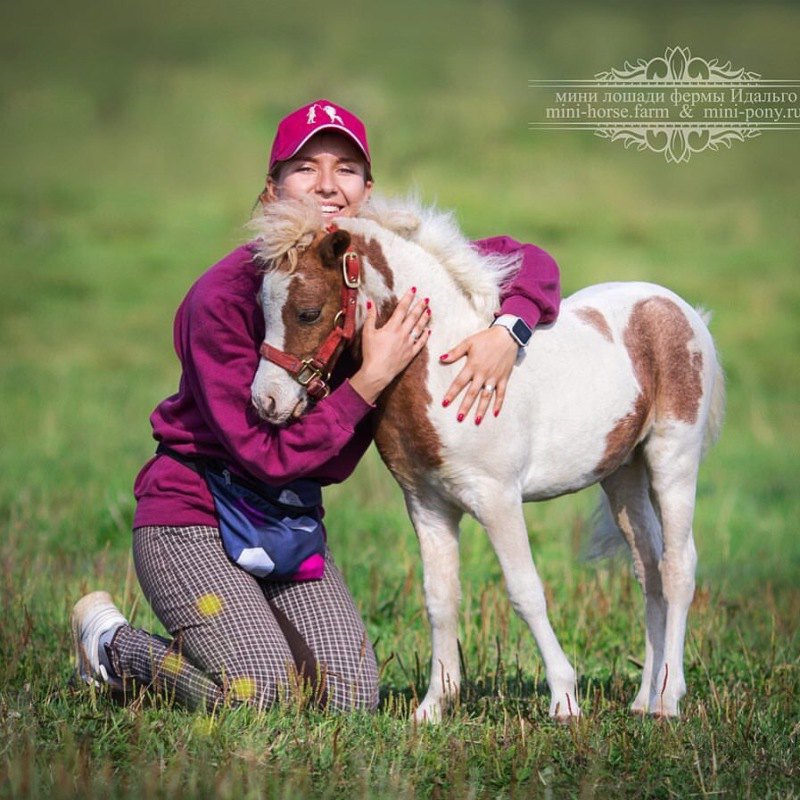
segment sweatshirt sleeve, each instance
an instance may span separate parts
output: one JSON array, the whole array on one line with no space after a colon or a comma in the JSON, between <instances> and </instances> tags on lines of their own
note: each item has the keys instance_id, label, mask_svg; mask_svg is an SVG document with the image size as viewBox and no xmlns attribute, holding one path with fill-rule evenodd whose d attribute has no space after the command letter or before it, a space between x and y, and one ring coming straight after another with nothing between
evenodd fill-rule
<instances>
[{"instance_id":1,"label":"sweatshirt sleeve","mask_svg":"<svg viewBox=\"0 0 800 800\"><path fill-rule=\"evenodd\" d=\"M316 476L317 471L341 453L354 437L358 425L372 409L346 380L327 397L296 421L279 428L259 418L251 403L251 385L259 360L252 328L252 303L242 302L242 297L212 298L199 289L187 298L176 325L176 347L184 369L183 377L205 424L216 441L224 447L230 459L252 475L269 483L282 484L303 476ZM328 480L343 479L347 475L329 474Z\"/></svg>"},{"instance_id":2,"label":"sweatshirt sleeve","mask_svg":"<svg viewBox=\"0 0 800 800\"><path fill-rule=\"evenodd\" d=\"M532 244L522 244L508 236L499 236L475 241L475 245L482 253L510 254L519 253L521 259L518 273L502 288L500 314L510 314L520 317L532 328L539 324L549 324L557 318L560 302L560 277L558 265L546 251Z\"/></svg>"}]
</instances>

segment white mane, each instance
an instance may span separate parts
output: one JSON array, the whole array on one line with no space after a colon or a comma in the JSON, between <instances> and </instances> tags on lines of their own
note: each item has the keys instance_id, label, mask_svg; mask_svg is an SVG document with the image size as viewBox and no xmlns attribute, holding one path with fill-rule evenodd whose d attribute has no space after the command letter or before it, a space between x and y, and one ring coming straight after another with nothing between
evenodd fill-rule
<instances>
[{"instance_id":1,"label":"white mane","mask_svg":"<svg viewBox=\"0 0 800 800\"><path fill-rule=\"evenodd\" d=\"M422 205L417 197L387 198L373 195L362 207L358 217L348 221L347 228L358 228L358 220L369 220L386 230L416 244L436 259L480 313L490 313L497 308L500 288L516 270L520 258L516 255L484 255L478 252L460 230L453 212ZM246 227L252 233L257 259L268 265L288 255L293 266L296 259L296 250L306 248L323 226L317 204L310 200L272 202L257 211Z\"/></svg>"},{"instance_id":2,"label":"white mane","mask_svg":"<svg viewBox=\"0 0 800 800\"><path fill-rule=\"evenodd\" d=\"M411 196L404 198L389 198L374 195L362 207L359 218L369 219L407 240L415 243L435 258L452 278L462 293L470 299L477 311L490 313L497 308L500 288L515 272L519 263L519 255L485 255L478 252L459 227L452 211L443 211L433 206L423 206L418 198Z\"/></svg>"}]
</instances>

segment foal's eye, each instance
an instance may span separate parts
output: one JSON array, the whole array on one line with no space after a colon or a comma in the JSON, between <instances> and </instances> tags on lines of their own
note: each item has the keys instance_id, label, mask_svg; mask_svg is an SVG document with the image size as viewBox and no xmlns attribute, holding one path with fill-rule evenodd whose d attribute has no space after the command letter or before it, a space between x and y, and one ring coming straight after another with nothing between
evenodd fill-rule
<instances>
[{"instance_id":1,"label":"foal's eye","mask_svg":"<svg viewBox=\"0 0 800 800\"><path fill-rule=\"evenodd\" d=\"M319 318L321 313L321 308L307 308L298 310L297 318L300 323L309 324L316 322Z\"/></svg>"}]
</instances>

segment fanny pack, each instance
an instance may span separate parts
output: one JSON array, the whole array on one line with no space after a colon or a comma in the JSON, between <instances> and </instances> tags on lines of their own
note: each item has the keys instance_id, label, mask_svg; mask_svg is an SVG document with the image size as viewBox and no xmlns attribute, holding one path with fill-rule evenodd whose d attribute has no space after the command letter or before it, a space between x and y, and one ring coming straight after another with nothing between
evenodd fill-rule
<instances>
[{"instance_id":1,"label":"fanny pack","mask_svg":"<svg viewBox=\"0 0 800 800\"><path fill-rule=\"evenodd\" d=\"M198 456L185 456L159 442L156 453L168 456L192 469L204 478L214 501L223 546L229 558L241 568L259 578L277 581L301 581L322 579L324 571L325 534L321 516L322 489L316 481L302 479L277 487L246 479L231 472L222 461Z\"/></svg>"}]
</instances>

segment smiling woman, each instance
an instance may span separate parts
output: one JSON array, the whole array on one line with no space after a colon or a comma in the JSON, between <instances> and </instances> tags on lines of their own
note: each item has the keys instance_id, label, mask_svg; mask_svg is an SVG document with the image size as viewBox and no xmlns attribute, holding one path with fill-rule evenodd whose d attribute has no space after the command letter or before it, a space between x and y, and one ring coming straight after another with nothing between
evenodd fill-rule
<instances>
[{"instance_id":1,"label":"smiling woman","mask_svg":"<svg viewBox=\"0 0 800 800\"><path fill-rule=\"evenodd\" d=\"M373 183L368 177L368 168L364 158L353 143L339 133L325 132L313 138L290 160L278 164L268 178L265 201L299 199L312 194L318 198L320 212L325 220L339 216L352 216L356 214L361 203L368 199Z\"/></svg>"},{"instance_id":2,"label":"smiling woman","mask_svg":"<svg viewBox=\"0 0 800 800\"><path fill-rule=\"evenodd\" d=\"M337 109L329 101L321 100L296 111L282 121L272 149L266 186L259 200L265 203L280 199L300 199L310 196L316 199L323 218L328 219L338 216L353 216L370 194L373 183L370 168L370 157L365 128L359 119L344 108Z\"/></svg>"},{"instance_id":3,"label":"smiling woman","mask_svg":"<svg viewBox=\"0 0 800 800\"><path fill-rule=\"evenodd\" d=\"M133 544L135 567L145 596L173 639L166 640L130 626L105 592L92 592L75 605L72 623L78 669L85 682L160 688L185 706L212 708L223 702L243 702L263 707L285 699L298 687L308 683L318 704L339 710L376 707L378 695L377 664L360 615L331 557L322 523L321 486L346 480L370 444L374 401L429 343L431 303L409 288L377 325L377 308L366 308L359 364L340 362L328 393L280 422L263 420L251 403L251 384L258 367L265 326L258 299L265 253L256 241L236 249L197 279L175 315L174 340L182 371L178 392L162 402L150 416L159 450L137 476ZM279 123L257 216L267 225L276 200L303 199L300 238L307 245L335 218L355 217L372 190L371 159L364 124L345 108L322 99L296 110ZM506 384L523 341L513 332L555 319L559 298L557 266L543 250L502 237L476 243L482 253L497 253L516 277L507 284L498 311L518 322L510 328L495 326L473 335L441 358L442 364L465 361L442 402L445 406L463 392L458 421L477 403L476 425L491 404L499 414ZM273 286L269 304L280 310L293 278L290 251L272 253L270 257L290 260L285 283ZM310 327L329 316L317 301L298 305L295 320ZM338 307L338 293L329 302Z\"/></svg>"}]
</instances>

